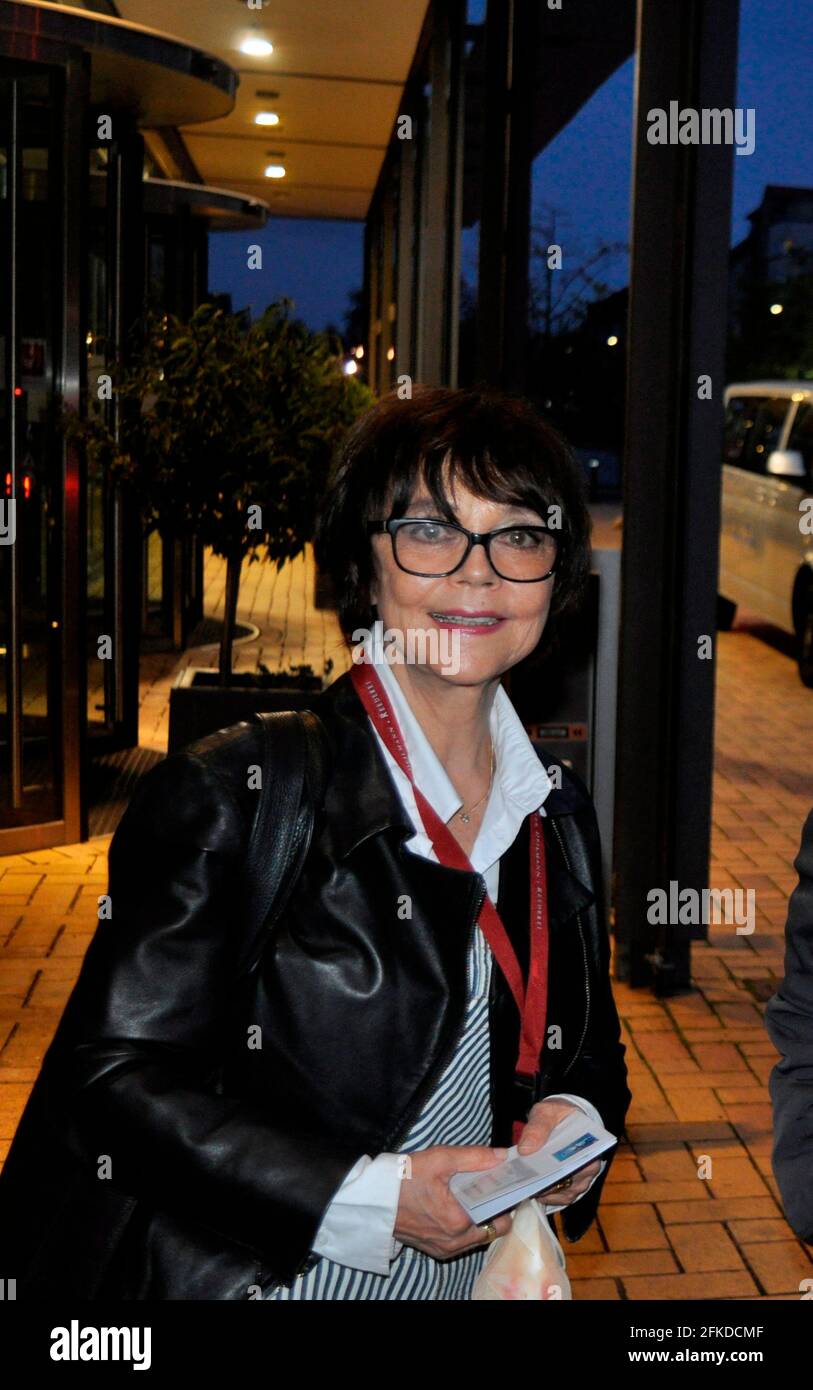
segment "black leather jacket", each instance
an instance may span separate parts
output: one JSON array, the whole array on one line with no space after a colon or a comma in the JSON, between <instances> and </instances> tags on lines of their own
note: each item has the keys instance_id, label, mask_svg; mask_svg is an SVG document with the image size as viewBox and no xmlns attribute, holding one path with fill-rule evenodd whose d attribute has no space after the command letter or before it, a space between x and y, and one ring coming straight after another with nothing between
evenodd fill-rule
<instances>
[{"instance_id":1,"label":"black leather jacket","mask_svg":"<svg viewBox=\"0 0 813 1390\"><path fill-rule=\"evenodd\" d=\"M164 760L140 782L108 851L111 920L102 917L0 1175L0 1276L17 1277L19 1298L67 1293L83 1299L246 1299L304 1270L324 1210L358 1157L396 1149L443 1070L462 1028L466 1004L466 954L485 889L483 876L435 864L403 848L413 831L347 673L314 700L329 737L331 770L302 875L252 974L236 988L233 967L240 926L235 879L256 804L245 769L261 762L261 725L244 721ZM545 1048L534 1094L514 1086L519 1020L513 997L495 964L490 997L493 1144L511 1144L511 1123L547 1094L566 1091L593 1101L611 1132L620 1137L631 1096L609 976L609 943L602 899L599 844L594 808L581 782L567 769L546 802L550 934L548 1026L561 1026L561 1048ZM501 861L498 909L527 975L528 819ZM593 1220L607 1168L588 1193L562 1211L565 1237L577 1241ZM411 919L397 911L405 893L411 900Z\"/></svg>"}]
</instances>

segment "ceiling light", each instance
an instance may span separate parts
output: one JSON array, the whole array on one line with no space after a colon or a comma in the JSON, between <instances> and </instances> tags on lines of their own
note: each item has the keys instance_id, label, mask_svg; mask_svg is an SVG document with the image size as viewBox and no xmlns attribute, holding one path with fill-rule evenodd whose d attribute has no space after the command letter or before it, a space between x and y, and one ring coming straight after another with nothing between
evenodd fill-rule
<instances>
[{"instance_id":1,"label":"ceiling light","mask_svg":"<svg viewBox=\"0 0 813 1390\"><path fill-rule=\"evenodd\" d=\"M284 166L277 164L270 164L265 168L264 173L265 177L275 179L283 178L287 175Z\"/></svg>"},{"instance_id":2,"label":"ceiling light","mask_svg":"<svg viewBox=\"0 0 813 1390\"><path fill-rule=\"evenodd\" d=\"M240 46L240 51L245 54L250 56L261 57L269 56L273 51L273 45L267 40L255 37L251 37L244 40Z\"/></svg>"},{"instance_id":3,"label":"ceiling light","mask_svg":"<svg viewBox=\"0 0 813 1390\"><path fill-rule=\"evenodd\" d=\"M254 116L255 123L261 126L275 126L279 124L279 114L268 111L261 111Z\"/></svg>"}]
</instances>

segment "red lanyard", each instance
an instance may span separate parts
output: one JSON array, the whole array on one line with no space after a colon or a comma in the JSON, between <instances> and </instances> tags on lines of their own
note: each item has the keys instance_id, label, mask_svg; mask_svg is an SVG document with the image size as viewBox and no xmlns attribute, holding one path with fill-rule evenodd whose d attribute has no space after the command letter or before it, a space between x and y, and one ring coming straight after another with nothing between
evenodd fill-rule
<instances>
[{"instance_id":1,"label":"red lanyard","mask_svg":"<svg viewBox=\"0 0 813 1390\"><path fill-rule=\"evenodd\" d=\"M520 1044L516 1072L523 1077L536 1075L545 1034L548 962L548 921L545 847L540 815L534 812L531 816L530 852L530 959L527 990L523 986L522 973L513 946L495 906L486 895L477 921L513 993L521 1021ZM424 826L441 864L473 872L471 863L450 830L441 820L415 783L400 728L376 673L368 666L353 664L351 678L358 695L397 764L409 779ZM522 1124L515 1122L512 1138L516 1143Z\"/></svg>"}]
</instances>

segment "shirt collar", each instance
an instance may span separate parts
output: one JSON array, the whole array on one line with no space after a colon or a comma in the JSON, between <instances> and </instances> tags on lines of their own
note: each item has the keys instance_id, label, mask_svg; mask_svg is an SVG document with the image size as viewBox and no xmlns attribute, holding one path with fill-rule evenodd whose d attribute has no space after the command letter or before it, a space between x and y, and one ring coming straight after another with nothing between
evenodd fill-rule
<instances>
[{"instance_id":1,"label":"shirt collar","mask_svg":"<svg viewBox=\"0 0 813 1390\"><path fill-rule=\"evenodd\" d=\"M325 795L336 853L342 859L370 837L388 829L396 830L402 837L414 834L414 821L405 809L388 766L380 739L375 735L365 708L354 688L348 669L315 698L313 708L321 717L327 738L332 771ZM532 744L544 768L557 771L541 812L549 818L588 813L591 803L583 783L540 744Z\"/></svg>"},{"instance_id":2,"label":"shirt collar","mask_svg":"<svg viewBox=\"0 0 813 1390\"><path fill-rule=\"evenodd\" d=\"M517 812L523 817L532 811L543 808L553 784L537 754L504 688L500 684L495 693L490 714L490 728L495 754L494 782L481 829L485 831L487 818L489 831L499 833L500 826L515 821ZM383 659L374 659L374 665L402 732L416 784L445 823L464 804L426 736L389 664Z\"/></svg>"}]
</instances>

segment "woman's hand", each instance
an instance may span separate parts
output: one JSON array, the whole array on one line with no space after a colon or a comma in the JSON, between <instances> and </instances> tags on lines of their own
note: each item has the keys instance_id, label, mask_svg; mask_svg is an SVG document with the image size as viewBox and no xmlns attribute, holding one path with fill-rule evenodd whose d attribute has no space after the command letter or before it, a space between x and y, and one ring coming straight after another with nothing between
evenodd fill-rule
<instances>
[{"instance_id":1,"label":"woman's hand","mask_svg":"<svg viewBox=\"0 0 813 1390\"><path fill-rule=\"evenodd\" d=\"M475 1225L448 1188L449 1178L456 1172L492 1169L507 1157L508 1149L485 1146L434 1146L410 1154L411 1177L405 1177L402 1181L394 1232L395 1239L423 1251L436 1259L447 1259L488 1241L488 1236L481 1226ZM497 1235L504 1235L511 1228L511 1213L505 1213L490 1219Z\"/></svg>"},{"instance_id":2,"label":"woman's hand","mask_svg":"<svg viewBox=\"0 0 813 1390\"><path fill-rule=\"evenodd\" d=\"M582 1110L569 1102L557 1099L546 1099L535 1104L531 1110L517 1146L519 1155L528 1154L537 1150L545 1143L555 1126L571 1112L585 1114ZM596 1159L572 1174L572 1186L555 1192L551 1187L534 1195L538 1199L544 1198L546 1202L567 1205L586 1192L593 1178L601 1172L600 1159Z\"/></svg>"}]
</instances>

